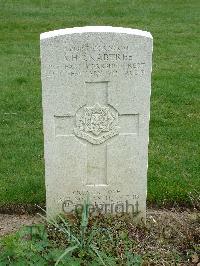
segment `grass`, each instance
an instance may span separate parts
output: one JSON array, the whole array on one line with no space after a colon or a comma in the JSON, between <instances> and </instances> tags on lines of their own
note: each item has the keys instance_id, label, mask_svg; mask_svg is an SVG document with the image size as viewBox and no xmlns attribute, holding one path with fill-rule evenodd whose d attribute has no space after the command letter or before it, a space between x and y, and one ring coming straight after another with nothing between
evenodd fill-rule
<instances>
[{"instance_id":1,"label":"grass","mask_svg":"<svg viewBox=\"0 0 200 266\"><path fill-rule=\"evenodd\" d=\"M199 41L197 37L199 29L199 9L200 5L198 0L171 0L167 1L159 0L106 0L17 0L0 0L0 84L1 88L0 93L1 102L0 131L1 135L0 142L1 149L0 154L1 161L0 168L0 204L40 203L45 201L43 149L40 69L39 50L39 33L51 30L69 27L89 25L110 25L136 28L150 31L154 38L154 45L152 87L149 159L148 184L148 202L159 205L176 203L185 205L190 204L189 192L192 195L194 189L198 189L200 185L198 144L200 139L199 108L200 91L198 86L199 78Z\"/></svg>"}]
</instances>

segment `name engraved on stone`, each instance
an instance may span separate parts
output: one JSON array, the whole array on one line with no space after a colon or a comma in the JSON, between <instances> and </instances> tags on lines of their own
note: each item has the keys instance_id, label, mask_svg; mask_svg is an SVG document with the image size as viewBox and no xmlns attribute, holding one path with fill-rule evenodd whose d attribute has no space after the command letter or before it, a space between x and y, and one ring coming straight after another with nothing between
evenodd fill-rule
<instances>
[{"instance_id":1,"label":"name engraved on stone","mask_svg":"<svg viewBox=\"0 0 200 266\"><path fill-rule=\"evenodd\" d=\"M91 76L98 77L103 74L107 71L113 76L120 74L124 74L126 76L130 78L136 76L140 77L144 75L145 71L145 62L140 62L136 61L135 56L131 54L127 53L99 53L95 54L87 53L77 54L79 53L69 53L69 50L65 55L66 64L65 65L65 69L66 73L70 76L78 76L82 73L79 70L80 63L83 63L86 72Z\"/></svg>"}]
</instances>

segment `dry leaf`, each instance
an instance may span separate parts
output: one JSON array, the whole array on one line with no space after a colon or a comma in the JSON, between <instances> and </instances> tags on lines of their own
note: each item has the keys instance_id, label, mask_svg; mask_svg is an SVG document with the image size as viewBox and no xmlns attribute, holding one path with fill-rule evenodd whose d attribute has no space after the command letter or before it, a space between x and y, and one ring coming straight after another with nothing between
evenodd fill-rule
<instances>
[{"instance_id":1,"label":"dry leaf","mask_svg":"<svg viewBox=\"0 0 200 266\"><path fill-rule=\"evenodd\" d=\"M192 255L192 262L194 263L198 263L199 259L198 255L196 253Z\"/></svg>"}]
</instances>

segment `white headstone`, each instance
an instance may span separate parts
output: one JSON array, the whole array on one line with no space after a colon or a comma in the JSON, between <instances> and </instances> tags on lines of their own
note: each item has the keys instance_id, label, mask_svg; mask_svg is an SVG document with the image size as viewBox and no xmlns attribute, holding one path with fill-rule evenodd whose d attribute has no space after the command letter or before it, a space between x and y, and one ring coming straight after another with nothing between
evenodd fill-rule
<instances>
[{"instance_id":1,"label":"white headstone","mask_svg":"<svg viewBox=\"0 0 200 266\"><path fill-rule=\"evenodd\" d=\"M148 154L149 126L152 56L152 37L150 33L138 30L105 26L100 28L96 26L58 30L41 34L41 54L42 76L43 110L44 138L45 145L45 173L47 214L56 215L63 211L67 212L73 210L77 204L82 204L85 198L89 195L89 200L95 209L99 208L104 212L139 212L138 218L145 218L146 208L147 180Z\"/></svg>"}]
</instances>

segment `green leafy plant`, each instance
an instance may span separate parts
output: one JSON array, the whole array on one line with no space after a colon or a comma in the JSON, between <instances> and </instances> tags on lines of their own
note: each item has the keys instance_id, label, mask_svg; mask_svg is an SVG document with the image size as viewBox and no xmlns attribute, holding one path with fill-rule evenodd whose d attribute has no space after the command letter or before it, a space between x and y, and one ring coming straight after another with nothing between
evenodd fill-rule
<instances>
[{"instance_id":1,"label":"green leafy plant","mask_svg":"<svg viewBox=\"0 0 200 266\"><path fill-rule=\"evenodd\" d=\"M52 225L58 230L64 234L66 238L69 245L65 250L59 257L56 262L55 265L56 266L60 263L61 260L69 254L77 250L79 254L83 256L86 254L90 254L92 253L98 258L102 265L106 265L96 245L93 241L93 237L95 233L92 229L88 230L89 218L90 215L89 210L89 200L87 197L87 199L84 203L81 218L80 229L75 235L75 232L72 232L71 227L69 223L62 215L58 215L57 219L52 218L48 219L44 216L41 215L46 221Z\"/></svg>"}]
</instances>

